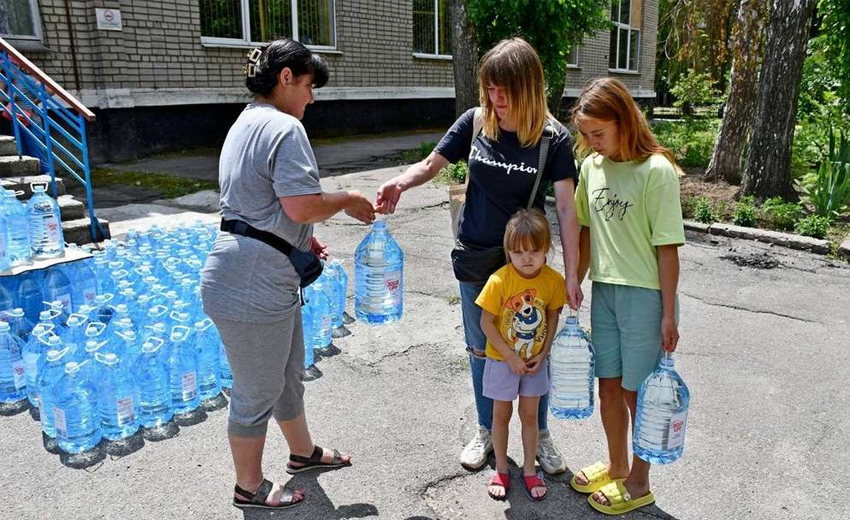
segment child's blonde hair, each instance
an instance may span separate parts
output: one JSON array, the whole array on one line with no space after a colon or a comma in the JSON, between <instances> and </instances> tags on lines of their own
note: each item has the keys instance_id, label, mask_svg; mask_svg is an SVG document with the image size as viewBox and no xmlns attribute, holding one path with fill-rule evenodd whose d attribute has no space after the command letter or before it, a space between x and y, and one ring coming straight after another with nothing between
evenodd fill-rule
<instances>
[{"instance_id":1,"label":"child's blonde hair","mask_svg":"<svg viewBox=\"0 0 850 520\"><path fill-rule=\"evenodd\" d=\"M651 131L644 115L639 109L625 84L614 78L603 77L591 81L580 94L572 110L572 121L577 126L587 119L594 119L605 122L610 121L617 123L619 132L619 150L622 160L642 162L655 153L662 154L679 170L675 157L671 151L659 143ZM580 133L576 144L577 156L585 157L591 148Z\"/></svg>"},{"instance_id":2,"label":"child's blonde hair","mask_svg":"<svg viewBox=\"0 0 850 520\"><path fill-rule=\"evenodd\" d=\"M523 209L518 210L511 218L507 224L503 244L508 264L510 262L510 252L539 250L546 254L551 249L551 236L549 224L543 212L538 209L534 208L529 210Z\"/></svg>"},{"instance_id":3,"label":"child's blonde hair","mask_svg":"<svg viewBox=\"0 0 850 520\"><path fill-rule=\"evenodd\" d=\"M547 118L551 117L547 107L543 66L534 48L522 38L517 37L500 41L480 59L478 76L480 105L484 110L484 118L483 133L492 140L497 140L499 136L499 124L496 112L487 92L489 86L501 87L505 89L510 115L516 119L518 140L523 147L535 146L541 138Z\"/></svg>"}]
</instances>

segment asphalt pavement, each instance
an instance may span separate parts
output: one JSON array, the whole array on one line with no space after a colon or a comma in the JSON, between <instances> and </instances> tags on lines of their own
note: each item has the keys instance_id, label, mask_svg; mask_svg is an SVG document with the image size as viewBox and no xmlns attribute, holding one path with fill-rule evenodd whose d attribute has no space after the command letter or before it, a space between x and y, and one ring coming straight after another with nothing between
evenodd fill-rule
<instances>
[{"instance_id":1,"label":"asphalt pavement","mask_svg":"<svg viewBox=\"0 0 850 520\"><path fill-rule=\"evenodd\" d=\"M278 430L271 426L265 453L265 475L307 491L304 504L276 513L237 510L229 504L235 477L225 434L227 410L223 406L179 427L171 439L139 439L124 450L103 447L86 459L72 460L44 450L39 424L27 412L0 418L3 505L1 518L50 520L74 518L135 519L383 518L388 519L528 519L603 518L565 484L575 470L606 457L606 445L598 411L586 421L562 421L550 416L550 429L571 470L564 476L547 476L549 498L539 503L529 501L522 492L519 467L512 466L512 486L506 502L492 501L485 492L489 469L470 473L459 466L458 454L477 426L464 347L457 284L451 273L449 254L452 244L446 187L430 184L404 194L397 214L386 218L388 228L405 252L404 315L399 323L378 328L352 322L349 336L334 340L334 354L317 361L322 376L306 384L306 410L316 443L353 453L353 467L290 477L283 472L289 453ZM693 234L681 251L681 338L675 364L692 393L684 456L672 465L653 468L651 475L657 503L625 518L723 519L847 519L850 509L843 497L850 465L850 322L850 270L846 262L751 242ZM134 210L131 204L110 215L113 229L202 218L215 222L216 193L204 192ZM353 275L353 252L368 228L341 214L316 227L316 233ZM328 177L322 180L325 190L358 189L369 194L402 168L394 167ZM509 455L520 464L522 453L517 422L512 426ZM579 318L588 325L590 283L583 284L587 299ZM348 312L353 315L353 295L349 291ZM557 253L553 265L563 269Z\"/></svg>"}]
</instances>

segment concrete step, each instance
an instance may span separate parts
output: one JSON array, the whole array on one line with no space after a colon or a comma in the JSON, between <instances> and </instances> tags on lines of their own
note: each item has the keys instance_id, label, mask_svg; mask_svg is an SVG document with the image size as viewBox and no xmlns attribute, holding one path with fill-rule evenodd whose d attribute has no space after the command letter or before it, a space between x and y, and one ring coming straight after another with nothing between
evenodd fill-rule
<instances>
[{"instance_id":1,"label":"concrete step","mask_svg":"<svg viewBox=\"0 0 850 520\"><path fill-rule=\"evenodd\" d=\"M89 226L90 222L90 218L82 218L80 219L70 220L62 222L65 243L74 243L81 245L92 242ZM110 238L109 223L107 220L99 218L98 220L106 236L102 238L102 240Z\"/></svg>"},{"instance_id":2,"label":"concrete step","mask_svg":"<svg viewBox=\"0 0 850 520\"><path fill-rule=\"evenodd\" d=\"M40 174L40 161L34 157L25 156L19 157L16 155L0 156L0 178L7 177L34 175Z\"/></svg>"},{"instance_id":3,"label":"concrete step","mask_svg":"<svg viewBox=\"0 0 850 520\"><path fill-rule=\"evenodd\" d=\"M12 155L17 156L17 148L15 140L13 136L0 135L0 156L10 156Z\"/></svg>"},{"instance_id":4,"label":"concrete step","mask_svg":"<svg viewBox=\"0 0 850 520\"><path fill-rule=\"evenodd\" d=\"M3 188L15 191L24 191L23 195L19 197L19 200L24 200L29 198L32 194L31 183L46 183L48 186L47 191L52 195L50 184L50 175L32 175L30 176L24 176L0 178L0 184ZM57 187L57 192L60 196L66 193L65 185L63 179L57 177L56 181Z\"/></svg>"},{"instance_id":5,"label":"concrete step","mask_svg":"<svg viewBox=\"0 0 850 520\"><path fill-rule=\"evenodd\" d=\"M86 215L86 207L84 203L76 199L70 195L61 195L57 200L60 210L62 222L63 221L75 220L84 218Z\"/></svg>"}]
</instances>

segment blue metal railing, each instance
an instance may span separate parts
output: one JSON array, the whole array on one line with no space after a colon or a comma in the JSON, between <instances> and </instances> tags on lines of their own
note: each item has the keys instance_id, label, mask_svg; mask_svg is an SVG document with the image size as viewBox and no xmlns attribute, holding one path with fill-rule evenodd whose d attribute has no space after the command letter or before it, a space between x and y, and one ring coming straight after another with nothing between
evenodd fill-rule
<instances>
[{"instance_id":1,"label":"blue metal railing","mask_svg":"<svg viewBox=\"0 0 850 520\"><path fill-rule=\"evenodd\" d=\"M42 170L50 175L51 190L55 199L58 195L56 180L57 168L60 173L69 175L85 188L91 238L96 242L103 240L106 236L102 227L95 216L86 133L86 122L95 120L94 114L0 37L0 116L10 119L19 156L28 155L35 156L42 161Z\"/></svg>"}]
</instances>

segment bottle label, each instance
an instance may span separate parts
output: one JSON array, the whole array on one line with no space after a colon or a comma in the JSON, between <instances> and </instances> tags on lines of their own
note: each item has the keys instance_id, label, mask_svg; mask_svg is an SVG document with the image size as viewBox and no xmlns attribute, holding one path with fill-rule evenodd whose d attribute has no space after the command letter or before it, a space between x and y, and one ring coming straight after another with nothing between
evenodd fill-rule
<instances>
[{"instance_id":1,"label":"bottle label","mask_svg":"<svg viewBox=\"0 0 850 520\"><path fill-rule=\"evenodd\" d=\"M19 389L24 388L26 385L25 368L24 363L21 359L17 361L12 363L12 370L15 389Z\"/></svg>"},{"instance_id":2,"label":"bottle label","mask_svg":"<svg viewBox=\"0 0 850 520\"><path fill-rule=\"evenodd\" d=\"M63 308L65 312L70 313L71 311L71 306L72 302L70 293L66 294L62 294L57 296L56 301L62 302Z\"/></svg>"},{"instance_id":3,"label":"bottle label","mask_svg":"<svg viewBox=\"0 0 850 520\"><path fill-rule=\"evenodd\" d=\"M96 286L83 287L83 294L84 300L87 305L93 303L97 294L97 290Z\"/></svg>"},{"instance_id":4,"label":"bottle label","mask_svg":"<svg viewBox=\"0 0 850 520\"><path fill-rule=\"evenodd\" d=\"M400 270L386 273L385 278L385 285L389 295L392 300L393 304L397 304L400 302L401 294L401 278L402 274Z\"/></svg>"},{"instance_id":5,"label":"bottle label","mask_svg":"<svg viewBox=\"0 0 850 520\"><path fill-rule=\"evenodd\" d=\"M132 396L128 396L116 400L117 418L119 427L134 421L135 417Z\"/></svg>"},{"instance_id":6,"label":"bottle label","mask_svg":"<svg viewBox=\"0 0 850 520\"><path fill-rule=\"evenodd\" d=\"M687 410L672 415L669 428L667 448L671 450L683 447L687 421Z\"/></svg>"},{"instance_id":7,"label":"bottle label","mask_svg":"<svg viewBox=\"0 0 850 520\"><path fill-rule=\"evenodd\" d=\"M51 215L46 215L44 218L44 227L47 235L47 239L52 243L58 243L60 240L60 234L61 228L59 223L55 217Z\"/></svg>"},{"instance_id":8,"label":"bottle label","mask_svg":"<svg viewBox=\"0 0 850 520\"><path fill-rule=\"evenodd\" d=\"M194 399L197 393L196 372L188 372L183 374L182 381L182 396L183 400L189 400Z\"/></svg>"},{"instance_id":9,"label":"bottle label","mask_svg":"<svg viewBox=\"0 0 850 520\"><path fill-rule=\"evenodd\" d=\"M54 425L57 435L58 436L67 437L67 427L65 415L65 411L61 409L54 406L53 409L54 421Z\"/></svg>"}]
</instances>

